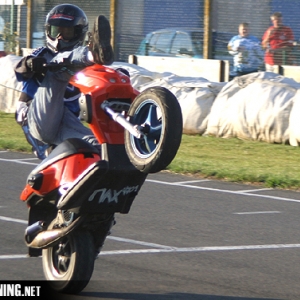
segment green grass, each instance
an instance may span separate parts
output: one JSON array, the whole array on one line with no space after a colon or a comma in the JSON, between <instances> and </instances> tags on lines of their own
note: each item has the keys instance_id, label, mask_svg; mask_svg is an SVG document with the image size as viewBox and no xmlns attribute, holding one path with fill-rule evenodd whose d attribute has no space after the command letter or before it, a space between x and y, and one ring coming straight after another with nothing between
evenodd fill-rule
<instances>
[{"instance_id":1,"label":"green grass","mask_svg":"<svg viewBox=\"0 0 300 300\"><path fill-rule=\"evenodd\" d=\"M268 187L273 187L285 189L300 189L300 147L293 147L288 145L276 144L270 144L262 142L250 141L245 141L237 139L226 139L211 137L207 137L196 135L183 135L181 145L175 158L168 168L170 172L180 173L235 182L239 182L259 184ZM15 122L13 114L7 114L0 111L0 149L8 149L12 151L17 151L30 152L31 148L24 136L21 127Z\"/></svg>"},{"instance_id":2,"label":"green grass","mask_svg":"<svg viewBox=\"0 0 300 300\"><path fill-rule=\"evenodd\" d=\"M237 139L225 139L212 137L194 136L183 135L182 143L177 155L169 167L170 171L181 173L186 173L230 181L237 182L257 183L269 187L289 188L298 189L300 186L300 168L299 164L300 158L300 148L286 145L276 144L271 144L253 141L245 141Z\"/></svg>"},{"instance_id":3,"label":"green grass","mask_svg":"<svg viewBox=\"0 0 300 300\"><path fill-rule=\"evenodd\" d=\"M0 149L11 149L9 150L16 151L29 152L31 151L31 147L27 142L24 135L20 125L17 124L14 117L14 114L10 114L2 112L0 112Z\"/></svg>"}]
</instances>

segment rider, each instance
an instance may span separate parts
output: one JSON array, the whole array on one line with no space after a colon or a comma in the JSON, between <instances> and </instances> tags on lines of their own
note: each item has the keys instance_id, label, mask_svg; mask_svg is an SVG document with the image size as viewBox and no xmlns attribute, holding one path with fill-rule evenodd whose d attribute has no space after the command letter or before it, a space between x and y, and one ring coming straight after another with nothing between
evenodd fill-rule
<instances>
[{"instance_id":1,"label":"rider","mask_svg":"<svg viewBox=\"0 0 300 300\"><path fill-rule=\"evenodd\" d=\"M45 24L46 46L38 49L28 56L21 59L14 70L18 81L23 81L23 89L17 105L16 120L22 127L28 142L33 146L33 152L41 159L45 158L45 149L50 145L56 145L69 138L82 138L94 144L98 144L91 131L79 121L79 106L78 99L80 95L79 89L69 84L69 79L78 71L95 63L103 65L109 65L113 63L113 51L110 43L111 35L111 30L109 22L102 14L96 18L94 25L93 32L89 34L89 42L87 46L83 45L88 31L88 20L86 15L79 7L69 4L62 4L54 7L47 15ZM58 71L45 70L45 63L62 63L67 62L73 66L62 68Z\"/></svg>"}]
</instances>

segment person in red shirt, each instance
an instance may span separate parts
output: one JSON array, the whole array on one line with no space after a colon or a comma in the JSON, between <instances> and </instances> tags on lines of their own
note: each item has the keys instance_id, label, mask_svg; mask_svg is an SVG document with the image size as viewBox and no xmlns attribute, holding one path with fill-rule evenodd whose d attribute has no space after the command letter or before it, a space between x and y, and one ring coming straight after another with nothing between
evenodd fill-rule
<instances>
[{"instance_id":1,"label":"person in red shirt","mask_svg":"<svg viewBox=\"0 0 300 300\"><path fill-rule=\"evenodd\" d=\"M271 15L271 20L274 26L270 26L265 32L262 38L262 45L265 50L265 61L266 71L274 72L274 65L287 65L292 64L293 59L291 54L293 45L294 37L293 31L290 27L283 25L282 20L282 15L280 12L276 12Z\"/></svg>"}]
</instances>

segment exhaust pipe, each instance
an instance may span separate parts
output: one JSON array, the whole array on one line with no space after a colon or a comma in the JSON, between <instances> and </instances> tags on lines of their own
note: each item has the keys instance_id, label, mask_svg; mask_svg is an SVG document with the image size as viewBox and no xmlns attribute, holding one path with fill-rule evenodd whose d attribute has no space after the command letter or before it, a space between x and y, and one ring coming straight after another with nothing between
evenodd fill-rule
<instances>
[{"instance_id":1,"label":"exhaust pipe","mask_svg":"<svg viewBox=\"0 0 300 300\"><path fill-rule=\"evenodd\" d=\"M28 247L37 248L44 248L51 245L59 239L63 237L66 233L65 232L67 228L63 228L65 229L58 229L48 230L38 233L37 235L30 244L27 244Z\"/></svg>"},{"instance_id":2,"label":"exhaust pipe","mask_svg":"<svg viewBox=\"0 0 300 300\"><path fill-rule=\"evenodd\" d=\"M60 239L68 234L81 223L82 218L79 217L72 223L68 226L56 229L43 230L41 227L42 221L39 221L28 227L25 232L25 241L27 246L33 248L45 248L49 247L59 240ZM33 233L38 235L33 238ZM31 235L28 234L28 232L31 232Z\"/></svg>"},{"instance_id":3,"label":"exhaust pipe","mask_svg":"<svg viewBox=\"0 0 300 300\"><path fill-rule=\"evenodd\" d=\"M34 238L37 234L45 229L45 222L43 221L37 221L37 222L27 227L25 231L25 239L26 243L31 243Z\"/></svg>"}]
</instances>

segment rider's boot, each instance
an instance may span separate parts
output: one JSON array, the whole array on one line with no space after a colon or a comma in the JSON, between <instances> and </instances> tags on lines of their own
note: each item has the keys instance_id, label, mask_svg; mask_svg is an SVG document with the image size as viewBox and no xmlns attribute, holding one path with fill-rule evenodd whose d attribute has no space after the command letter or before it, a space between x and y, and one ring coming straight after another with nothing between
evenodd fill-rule
<instances>
[{"instance_id":1,"label":"rider's boot","mask_svg":"<svg viewBox=\"0 0 300 300\"><path fill-rule=\"evenodd\" d=\"M101 15L96 18L94 23L94 27L92 33L89 33L89 46L88 44L89 49L92 53L94 62L98 64L105 65L109 65L113 63L114 59L114 55L113 50L111 44L111 29L110 24L106 17Z\"/></svg>"}]
</instances>

